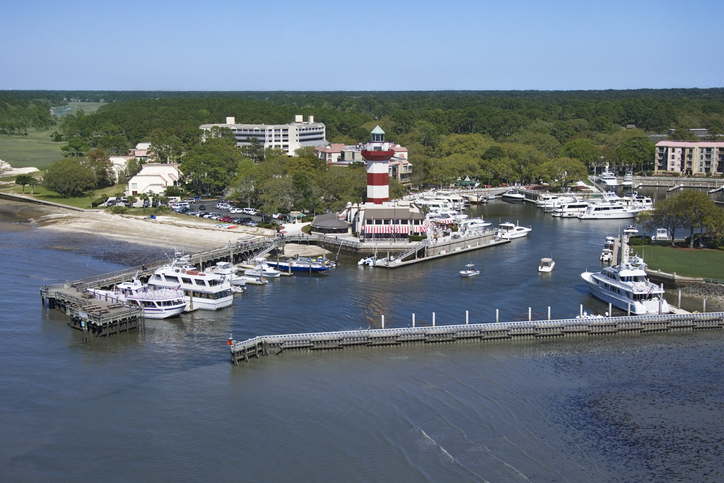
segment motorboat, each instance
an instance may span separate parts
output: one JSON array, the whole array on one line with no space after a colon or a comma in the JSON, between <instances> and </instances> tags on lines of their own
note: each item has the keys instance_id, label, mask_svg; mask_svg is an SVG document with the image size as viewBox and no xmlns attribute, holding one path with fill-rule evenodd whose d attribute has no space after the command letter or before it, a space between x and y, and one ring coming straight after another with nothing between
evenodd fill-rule
<instances>
[{"instance_id":1,"label":"motorboat","mask_svg":"<svg viewBox=\"0 0 724 483\"><path fill-rule=\"evenodd\" d=\"M551 215L555 217L568 218L577 218L579 214L584 213L590 204L589 202L585 201L576 201L574 202L564 203L556 207L551 214Z\"/></svg>"},{"instance_id":2,"label":"motorboat","mask_svg":"<svg viewBox=\"0 0 724 483\"><path fill-rule=\"evenodd\" d=\"M241 288L241 291L235 289L235 294L246 291L245 285L247 280L243 277L236 274L237 271L233 264L229 262L220 261L213 266L206 269L203 273L216 273L224 276L231 282L233 287Z\"/></svg>"},{"instance_id":3,"label":"motorboat","mask_svg":"<svg viewBox=\"0 0 724 483\"><path fill-rule=\"evenodd\" d=\"M507 191L501 195L501 198L506 201L522 201L525 199L525 195L523 193L516 189L512 189Z\"/></svg>"},{"instance_id":4,"label":"motorboat","mask_svg":"<svg viewBox=\"0 0 724 483\"><path fill-rule=\"evenodd\" d=\"M578 197L571 195L561 195L552 197L544 202L542 206L545 212L551 212L556 210L556 209L564 204L574 203L579 201Z\"/></svg>"},{"instance_id":5,"label":"motorboat","mask_svg":"<svg viewBox=\"0 0 724 483\"><path fill-rule=\"evenodd\" d=\"M613 254L612 249L608 248L604 248L600 256L600 261L603 263L611 263L613 259Z\"/></svg>"},{"instance_id":6,"label":"motorboat","mask_svg":"<svg viewBox=\"0 0 724 483\"><path fill-rule=\"evenodd\" d=\"M460 271L460 276L463 277L470 277L475 276L480 274L480 270L475 270L474 265L475 264L467 264L465 269Z\"/></svg>"},{"instance_id":7,"label":"motorboat","mask_svg":"<svg viewBox=\"0 0 724 483\"><path fill-rule=\"evenodd\" d=\"M497 234L500 238L509 240L523 237L527 236L530 231L532 231L532 227L525 227L515 224L511 222L503 222L498 225Z\"/></svg>"},{"instance_id":8,"label":"motorboat","mask_svg":"<svg viewBox=\"0 0 724 483\"><path fill-rule=\"evenodd\" d=\"M356 265L361 266L373 266L375 265L376 257L372 256L370 257L365 257L359 260L358 264Z\"/></svg>"},{"instance_id":9,"label":"motorboat","mask_svg":"<svg viewBox=\"0 0 724 483\"><path fill-rule=\"evenodd\" d=\"M624 189L631 188L633 188L633 173L630 171L626 171L622 183L621 183Z\"/></svg>"},{"instance_id":10,"label":"motorboat","mask_svg":"<svg viewBox=\"0 0 724 483\"><path fill-rule=\"evenodd\" d=\"M652 240L671 240L671 235L668 229L666 228L661 228L661 227L656 229L656 233L653 237L652 235Z\"/></svg>"},{"instance_id":11,"label":"motorboat","mask_svg":"<svg viewBox=\"0 0 724 483\"><path fill-rule=\"evenodd\" d=\"M544 273L548 273L552 272L555 266L555 261L551 258L542 258L539 264L538 271Z\"/></svg>"},{"instance_id":12,"label":"motorboat","mask_svg":"<svg viewBox=\"0 0 724 483\"><path fill-rule=\"evenodd\" d=\"M632 225L628 225L624 228L623 233L629 237L638 235L638 230L636 226Z\"/></svg>"},{"instance_id":13,"label":"motorboat","mask_svg":"<svg viewBox=\"0 0 724 483\"><path fill-rule=\"evenodd\" d=\"M174 259L168 264L158 268L150 278L148 284L155 287L179 289L183 291L185 299L188 305L188 310L200 309L205 310L217 310L229 306L233 303L232 284L225 274L199 271L191 264L188 256L177 252Z\"/></svg>"},{"instance_id":14,"label":"motorboat","mask_svg":"<svg viewBox=\"0 0 724 483\"><path fill-rule=\"evenodd\" d=\"M599 176L597 180L601 187L607 190L615 190L618 185L618 181L614 173L609 170L608 163L603 172Z\"/></svg>"},{"instance_id":15,"label":"motorboat","mask_svg":"<svg viewBox=\"0 0 724 483\"><path fill-rule=\"evenodd\" d=\"M458 223L459 229L461 233L466 234L471 234L480 233L486 231L493 223L484 221L483 218L478 217L464 220Z\"/></svg>"},{"instance_id":16,"label":"motorboat","mask_svg":"<svg viewBox=\"0 0 724 483\"><path fill-rule=\"evenodd\" d=\"M283 272L302 273L307 273L328 271L329 267L326 264L317 262L307 257L298 257L276 262L271 261L267 261L267 264Z\"/></svg>"},{"instance_id":17,"label":"motorboat","mask_svg":"<svg viewBox=\"0 0 724 483\"><path fill-rule=\"evenodd\" d=\"M659 286L649 281L645 270L646 265L642 259L635 254L632 258L629 254L628 237L624 234L621 238L621 248L622 260L619 265L604 268L599 272L583 272L580 277L585 281L593 295L598 298L634 315L653 314L665 314L670 312L670 308L664 297L663 285Z\"/></svg>"},{"instance_id":18,"label":"motorboat","mask_svg":"<svg viewBox=\"0 0 724 483\"><path fill-rule=\"evenodd\" d=\"M248 277L267 278L279 278L281 275L281 271L280 271L266 263L266 259L261 257L254 259L255 263L252 268L248 268L243 271L244 275Z\"/></svg>"},{"instance_id":19,"label":"motorboat","mask_svg":"<svg viewBox=\"0 0 724 483\"><path fill-rule=\"evenodd\" d=\"M123 282L114 286L112 290L91 289L87 290L98 299L120 303L126 306L136 306L141 308L144 317L154 319L162 319L180 315L186 309L187 305L184 294L181 290L158 288L151 287L135 278L129 282Z\"/></svg>"}]
</instances>

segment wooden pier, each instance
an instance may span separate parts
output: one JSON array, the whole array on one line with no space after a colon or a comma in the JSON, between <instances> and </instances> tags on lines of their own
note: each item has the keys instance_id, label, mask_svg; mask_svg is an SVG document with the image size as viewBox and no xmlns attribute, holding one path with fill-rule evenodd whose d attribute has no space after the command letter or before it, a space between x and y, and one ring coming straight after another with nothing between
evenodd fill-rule
<instances>
[{"instance_id":1,"label":"wooden pier","mask_svg":"<svg viewBox=\"0 0 724 483\"><path fill-rule=\"evenodd\" d=\"M42 306L49 309L57 309L66 313L70 318L69 326L83 331L85 340L90 335L102 337L144 328L144 321L142 311L139 307L129 307L115 301L99 299L89 293L79 292L74 288L69 288L57 286L41 288Z\"/></svg>"},{"instance_id":2,"label":"wooden pier","mask_svg":"<svg viewBox=\"0 0 724 483\"><path fill-rule=\"evenodd\" d=\"M248 362L250 358L258 358L272 354L276 355L289 350L326 350L357 346L368 347L446 342L533 339L551 337L608 335L629 333L644 334L654 332L687 331L724 328L724 312L676 314L612 317L588 317L569 319L516 322L502 322L475 324L375 329L280 335L266 335L243 341L230 340L230 355L232 364L237 365L241 362Z\"/></svg>"}]
</instances>

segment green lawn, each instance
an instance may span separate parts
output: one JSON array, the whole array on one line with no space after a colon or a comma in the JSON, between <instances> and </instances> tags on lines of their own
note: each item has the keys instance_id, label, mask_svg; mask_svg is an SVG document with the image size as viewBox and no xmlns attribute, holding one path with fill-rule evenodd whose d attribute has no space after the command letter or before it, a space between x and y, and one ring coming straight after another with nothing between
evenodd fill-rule
<instances>
[{"instance_id":1,"label":"green lawn","mask_svg":"<svg viewBox=\"0 0 724 483\"><path fill-rule=\"evenodd\" d=\"M0 136L0 160L7 162L14 168L31 167L35 167L42 170L47 168L51 164L63 158L60 148L66 144L63 142L55 142L51 141L50 136L53 130L43 131L30 130L27 136L10 136L4 135Z\"/></svg>"},{"instance_id":2,"label":"green lawn","mask_svg":"<svg viewBox=\"0 0 724 483\"><path fill-rule=\"evenodd\" d=\"M658 270L669 273L685 276L724 280L724 251L708 249L684 249L658 245L656 246L633 246L634 252L643 257L649 269Z\"/></svg>"},{"instance_id":3,"label":"green lawn","mask_svg":"<svg viewBox=\"0 0 724 483\"><path fill-rule=\"evenodd\" d=\"M0 160L7 162L14 168L33 167L43 170L53 163L63 158L60 149L66 142L52 142L50 136L58 127L48 130L39 131L30 129L27 136L10 136L4 135L0 136ZM78 110L82 110L87 114L94 112L104 103L69 103L69 109L63 113L74 115Z\"/></svg>"}]
</instances>

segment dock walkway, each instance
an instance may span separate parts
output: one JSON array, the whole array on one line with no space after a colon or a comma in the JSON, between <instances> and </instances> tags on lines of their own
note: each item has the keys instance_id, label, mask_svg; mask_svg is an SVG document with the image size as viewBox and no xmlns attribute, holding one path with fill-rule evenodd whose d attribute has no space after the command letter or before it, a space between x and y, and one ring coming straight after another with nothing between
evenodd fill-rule
<instances>
[{"instance_id":1,"label":"dock walkway","mask_svg":"<svg viewBox=\"0 0 724 483\"><path fill-rule=\"evenodd\" d=\"M241 361L248 362L250 358L279 354L288 350L312 350L341 349L354 346L369 347L442 342L532 339L550 337L610 335L627 333L644 334L652 332L687 331L724 328L724 312L698 313L611 317L587 317L570 319L512 322L503 322L457 325L357 330L330 332L259 336L245 341L229 340L231 363L238 366Z\"/></svg>"}]
</instances>

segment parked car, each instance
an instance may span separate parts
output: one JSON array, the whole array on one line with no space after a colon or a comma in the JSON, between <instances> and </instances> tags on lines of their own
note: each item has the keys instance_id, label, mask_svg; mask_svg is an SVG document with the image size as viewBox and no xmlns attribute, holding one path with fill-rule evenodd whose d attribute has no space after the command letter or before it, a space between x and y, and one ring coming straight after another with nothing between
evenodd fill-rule
<instances>
[{"instance_id":1,"label":"parked car","mask_svg":"<svg viewBox=\"0 0 724 483\"><path fill-rule=\"evenodd\" d=\"M205 205L200 205L198 208L198 210L203 211L207 210L206 209Z\"/></svg>"}]
</instances>

